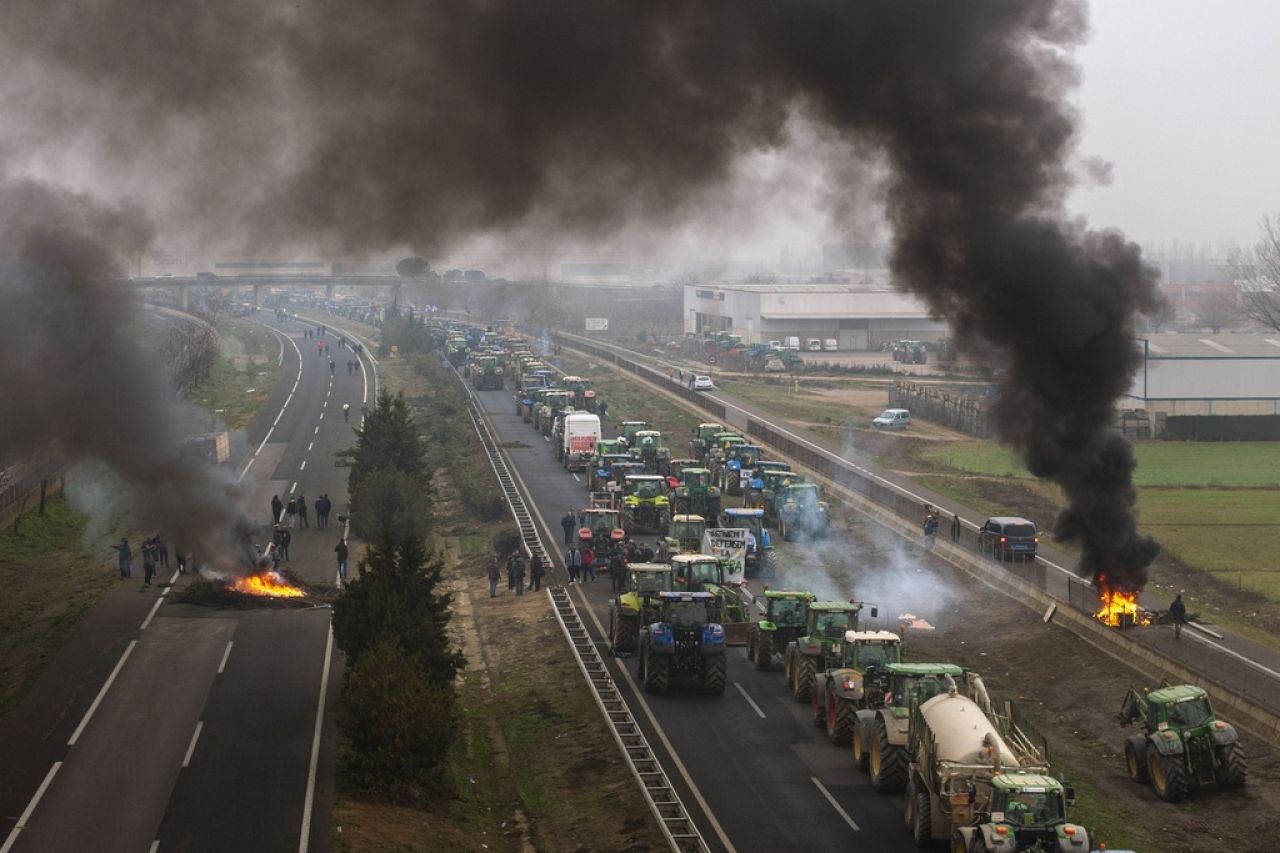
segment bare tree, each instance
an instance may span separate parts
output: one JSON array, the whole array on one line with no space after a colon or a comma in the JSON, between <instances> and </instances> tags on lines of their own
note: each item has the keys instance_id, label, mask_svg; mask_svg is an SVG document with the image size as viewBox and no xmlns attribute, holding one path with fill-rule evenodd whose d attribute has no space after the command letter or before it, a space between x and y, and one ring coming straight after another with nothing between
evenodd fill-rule
<instances>
[{"instance_id":1,"label":"bare tree","mask_svg":"<svg viewBox=\"0 0 1280 853\"><path fill-rule=\"evenodd\" d=\"M1210 328L1214 334L1218 334L1223 326L1229 326L1239 318L1240 310L1235 299L1228 293L1220 290L1204 294L1198 300L1196 306L1196 316L1200 325Z\"/></svg>"},{"instance_id":2,"label":"bare tree","mask_svg":"<svg viewBox=\"0 0 1280 853\"><path fill-rule=\"evenodd\" d=\"M1233 252L1230 262L1239 284L1241 309L1246 318L1280 332L1280 220L1268 215L1260 223L1260 240L1252 248Z\"/></svg>"}]
</instances>

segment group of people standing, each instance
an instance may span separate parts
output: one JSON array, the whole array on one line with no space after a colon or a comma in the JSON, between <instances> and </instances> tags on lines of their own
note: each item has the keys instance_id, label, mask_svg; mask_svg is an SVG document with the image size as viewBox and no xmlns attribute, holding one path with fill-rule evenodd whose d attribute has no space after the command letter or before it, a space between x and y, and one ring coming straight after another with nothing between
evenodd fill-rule
<instances>
[{"instance_id":1,"label":"group of people standing","mask_svg":"<svg viewBox=\"0 0 1280 853\"><path fill-rule=\"evenodd\" d=\"M140 549L144 572L144 586L150 586L159 568L169 568L169 547L159 534L144 539ZM131 578L133 552L127 538L122 538L118 544L111 546L117 553L120 576L122 580ZM176 550L175 555L179 573L184 573L186 569L186 556L181 552Z\"/></svg>"},{"instance_id":2,"label":"group of people standing","mask_svg":"<svg viewBox=\"0 0 1280 853\"><path fill-rule=\"evenodd\" d=\"M309 508L304 494L296 497L291 496L287 504L283 503L278 495L274 495L271 501L273 525L283 525L290 529L310 527L308 514ZM326 529L333 504L326 494L322 494L314 503L317 529Z\"/></svg>"},{"instance_id":3,"label":"group of people standing","mask_svg":"<svg viewBox=\"0 0 1280 853\"><path fill-rule=\"evenodd\" d=\"M509 590L514 590L516 595L522 595L526 589L525 578L527 570L529 578L527 591L540 591L542 579L545 575L546 568L540 553L533 553L527 563L522 547L517 547L508 556L506 561L507 585ZM488 571L488 578L490 586L490 597L497 597L498 593L497 586L502 576L496 556L491 559Z\"/></svg>"}]
</instances>

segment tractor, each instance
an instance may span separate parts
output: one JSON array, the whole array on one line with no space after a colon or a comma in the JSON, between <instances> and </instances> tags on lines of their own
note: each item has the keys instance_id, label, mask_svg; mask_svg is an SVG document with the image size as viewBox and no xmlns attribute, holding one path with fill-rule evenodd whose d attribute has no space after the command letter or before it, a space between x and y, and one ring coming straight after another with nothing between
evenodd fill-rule
<instances>
[{"instance_id":1,"label":"tractor","mask_svg":"<svg viewBox=\"0 0 1280 853\"><path fill-rule=\"evenodd\" d=\"M728 528L742 528L748 531L746 557L744 567L744 574L749 577L775 577L777 570L776 555L772 545L770 533L764 526L764 513L762 509L729 508L723 511L724 516L723 525Z\"/></svg>"},{"instance_id":2,"label":"tractor","mask_svg":"<svg viewBox=\"0 0 1280 853\"><path fill-rule=\"evenodd\" d=\"M671 559L673 574L672 589L678 591L697 591L714 593L715 599L711 605L719 623L723 626L726 633L726 645L745 645L747 630L750 624L749 602L741 596L737 588L727 586L724 577L724 569L719 560L709 555L694 553L673 555Z\"/></svg>"},{"instance_id":3,"label":"tractor","mask_svg":"<svg viewBox=\"0 0 1280 853\"><path fill-rule=\"evenodd\" d=\"M765 524L777 526L778 520L778 510L782 503L785 490L792 484L804 482L804 478L801 474L791 471L765 471L761 479L759 505L765 512Z\"/></svg>"},{"instance_id":4,"label":"tractor","mask_svg":"<svg viewBox=\"0 0 1280 853\"><path fill-rule=\"evenodd\" d=\"M503 390L503 379L501 369L498 364L497 356L492 355L480 355L473 360L469 367L469 373L472 385L477 390Z\"/></svg>"},{"instance_id":5,"label":"tractor","mask_svg":"<svg viewBox=\"0 0 1280 853\"><path fill-rule=\"evenodd\" d=\"M747 440L737 433L729 432L722 432L714 435L708 445L708 450L704 464L712 471L713 481L719 483L722 478L725 457L730 448L738 444L746 444Z\"/></svg>"},{"instance_id":6,"label":"tractor","mask_svg":"<svg viewBox=\"0 0 1280 853\"><path fill-rule=\"evenodd\" d=\"M841 659L841 648L846 632L858 630L858 615L862 607L861 602L810 602L806 609L805 634L787 644L784 660L784 677L796 702L809 702L815 673L833 668Z\"/></svg>"},{"instance_id":7,"label":"tractor","mask_svg":"<svg viewBox=\"0 0 1280 853\"><path fill-rule=\"evenodd\" d=\"M588 491L603 491L612 479L612 466L616 463L627 464L631 462L629 454L625 453L599 453L588 471Z\"/></svg>"},{"instance_id":8,"label":"tractor","mask_svg":"<svg viewBox=\"0 0 1280 853\"><path fill-rule=\"evenodd\" d=\"M723 425L717 423L705 422L694 428L693 435L689 443L690 456L700 462L705 462L710 440L717 434L724 431Z\"/></svg>"},{"instance_id":9,"label":"tractor","mask_svg":"<svg viewBox=\"0 0 1280 853\"><path fill-rule=\"evenodd\" d=\"M576 410L594 412L596 411L596 404L595 393L590 379L584 377L565 375L562 381L565 388L570 391L571 404Z\"/></svg>"},{"instance_id":10,"label":"tractor","mask_svg":"<svg viewBox=\"0 0 1280 853\"><path fill-rule=\"evenodd\" d=\"M531 405L527 402L532 399L533 393L539 389L546 387L541 377L521 377L517 382L514 397L517 415L523 417L527 406Z\"/></svg>"},{"instance_id":11,"label":"tractor","mask_svg":"<svg viewBox=\"0 0 1280 853\"><path fill-rule=\"evenodd\" d=\"M553 389L545 392L538 404L534 409L533 420L534 427L545 436L550 436L556 416L568 406L568 392L563 389Z\"/></svg>"},{"instance_id":12,"label":"tractor","mask_svg":"<svg viewBox=\"0 0 1280 853\"><path fill-rule=\"evenodd\" d=\"M658 593L671 591L671 567L665 564L635 563L627 567L625 591L617 596L610 604L609 625L609 635L610 649L615 655L633 653L637 650L640 631L655 619L659 609Z\"/></svg>"},{"instance_id":13,"label":"tractor","mask_svg":"<svg viewBox=\"0 0 1280 853\"><path fill-rule=\"evenodd\" d=\"M884 681L878 673L885 665L901 662L901 637L889 631L846 631L839 661L830 669L815 674L811 695L812 720L815 727L824 728L832 743L846 745L851 742L857 718L856 711L880 708L884 703Z\"/></svg>"},{"instance_id":14,"label":"tractor","mask_svg":"<svg viewBox=\"0 0 1280 853\"><path fill-rule=\"evenodd\" d=\"M642 430L635 433L632 441L629 445L633 458L644 463L646 473L659 474L665 477L667 475L670 450L664 444L662 433L655 430Z\"/></svg>"},{"instance_id":15,"label":"tractor","mask_svg":"<svg viewBox=\"0 0 1280 853\"><path fill-rule=\"evenodd\" d=\"M579 547L584 548L590 546L598 558L608 553L616 544L620 544L622 537L620 512L613 508L593 507L580 511L580 525L578 533Z\"/></svg>"},{"instance_id":16,"label":"tractor","mask_svg":"<svg viewBox=\"0 0 1280 853\"><path fill-rule=\"evenodd\" d=\"M827 503L820 499L820 489L816 483L800 483L787 486L783 491L777 509L779 531L784 541L792 541L796 539L819 539L827 533L829 525L829 509Z\"/></svg>"},{"instance_id":17,"label":"tractor","mask_svg":"<svg viewBox=\"0 0 1280 853\"><path fill-rule=\"evenodd\" d=\"M721 499L719 489L711 484L711 474L707 468L683 468L680 474L679 484L671 495L671 500L677 512L696 513L712 520L713 525L721 512Z\"/></svg>"},{"instance_id":18,"label":"tractor","mask_svg":"<svg viewBox=\"0 0 1280 853\"><path fill-rule=\"evenodd\" d=\"M635 446L634 441L636 433L642 431L650 429L650 424L646 421L623 421L621 424L622 433L619 437L625 446L631 448Z\"/></svg>"},{"instance_id":19,"label":"tractor","mask_svg":"<svg viewBox=\"0 0 1280 853\"><path fill-rule=\"evenodd\" d=\"M749 472L763 453L761 446L743 443L730 446L725 452L724 463L720 470L721 474L720 483L722 492L729 495L738 496L743 495L744 477L744 472ZM748 483L750 478L748 473L745 478Z\"/></svg>"},{"instance_id":20,"label":"tractor","mask_svg":"<svg viewBox=\"0 0 1280 853\"><path fill-rule=\"evenodd\" d=\"M660 608L656 618L639 633L639 678L647 693L666 693L673 678L691 682L707 693L723 695L727 679L724 628L709 617L713 596L704 592L660 592L658 596Z\"/></svg>"},{"instance_id":21,"label":"tractor","mask_svg":"<svg viewBox=\"0 0 1280 853\"><path fill-rule=\"evenodd\" d=\"M622 506L623 529L629 534L639 529L654 531L665 536L671 520L670 504L667 495L665 478L658 475L627 474L624 481L624 496Z\"/></svg>"},{"instance_id":22,"label":"tractor","mask_svg":"<svg viewBox=\"0 0 1280 853\"><path fill-rule=\"evenodd\" d=\"M757 670L768 671L776 654L782 654L789 644L804 634L807 604L815 599L812 593L798 591L771 590L765 589L765 612L763 618L748 627L747 638L747 656Z\"/></svg>"},{"instance_id":23,"label":"tractor","mask_svg":"<svg viewBox=\"0 0 1280 853\"><path fill-rule=\"evenodd\" d=\"M1141 732L1125 739L1125 756L1130 778L1137 783L1150 782L1157 796L1168 802L1179 802L1186 798L1191 788L1215 784L1225 788L1243 787L1248 779L1246 757L1233 725L1216 718L1206 690L1194 685L1169 685L1163 682L1159 689L1141 692L1131 688L1126 695L1118 717L1121 725L1139 724Z\"/></svg>"},{"instance_id":24,"label":"tractor","mask_svg":"<svg viewBox=\"0 0 1280 853\"><path fill-rule=\"evenodd\" d=\"M532 423L535 409L540 405L543 398L553 390L548 386L529 388L517 402L517 412L525 423Z\"/></svg>"},{"instance_id":25,"label":"tractor","mask_svg":"<svg viewBox=\"0 0 1280 853\"><path fill-rule=\"evenodd\" d=\"M791 473L791 467L789 463L771 460L757 460L755 466L743 486L743 506L748 507L763 507L764 503L763 493L765 486L765 475L772 472L780 472Z\"/></svg>"},{"instance_id":26,"label":"tractor","mask_svg":"<svg viewBox=\"0 0 1280 853\"><path fill-rule=\"evenodd\" d=\"M670 529L666 538L673 553L690 553L697 554L701 553L703 535L707 527L706 521L702 516L693 514L677 514L672 517Z\"/></svg>"}]
</instances>

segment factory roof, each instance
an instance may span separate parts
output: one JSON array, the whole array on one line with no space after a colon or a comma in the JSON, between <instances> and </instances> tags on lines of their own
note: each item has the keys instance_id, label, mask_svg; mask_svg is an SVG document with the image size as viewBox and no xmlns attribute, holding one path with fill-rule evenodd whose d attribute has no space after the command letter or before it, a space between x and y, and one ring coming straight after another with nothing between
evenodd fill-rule
<instances>
[{"instance_id":1,"label":"factory roof","mask_svg":"<svg viewBox=\"0 0 1280 853\"><path fill-rule=\"evenodd\" d=\"M1153 359L1176 359L1181 358L1202 359L1253 358L1280 359L1280 333L1271 332L1258 334L1231 334L1207 335L1196 333L1172 333L1154 334L1139 339L1139 346L1146 344L1148 358Z\"/></svg>"}]
</instances>

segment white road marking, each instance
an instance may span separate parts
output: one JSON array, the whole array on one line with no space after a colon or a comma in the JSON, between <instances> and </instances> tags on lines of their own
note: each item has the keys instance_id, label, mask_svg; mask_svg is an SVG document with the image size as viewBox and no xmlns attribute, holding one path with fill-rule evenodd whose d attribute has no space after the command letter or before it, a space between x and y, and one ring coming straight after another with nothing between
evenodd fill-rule
<instances>
[{"instance_id":1,"label":"white road marking","mask_svg":"<svg viewBox=\"0 0 1280 853\"><path fill-rule=\"evenodd\" d=\"M308 452L309 452L313 449L314 443L313 441L309 443L308 448Z\"/></svg>"},{"instance_id":2,"label":"white road marking","mask_svg":"<svg viewBox=\"0 0 1280 853\"><path fill-rule=\"evenodd\" d=\"M217 670L217 674L221 674L223 673L233 646L233 641L229 640Z\"/></svg>"},{"instance_id":3,"label":"white road marking","mask_svg":"<svg viewBox=\"0 0 1280 853\"><path fill-rule=\"evenodd\" d=\"M197 723L181 766L185 768L189 766L194 750L203 727L203 721L198 721Z\"/></svg>"},{"instance_id":4,"label":"white road marking","mask_svg":"<svg viewBox=\"0 0 1280 853\"><path fill-rule=\"evenodd\" d=\"M328 634L316 715L307 784L305 796L298 853L307 853L309 845L310 828L323 722L325 700L327 689L333 645L333 633L331 625Z\"/></svg>"},{"instance_id":5,"label":"white road marking","mask_svg":"<svg viewBox=\"0 0 1280 853\"><path fill-rule=\"evenodd\" d=\"M30 819L36 807L51 783L53 778L62 765L61 761L54 763L48 772L7 838L3 846L0 846L0 853L9 853L16 842L19 834Z\"/></svg>"},{"instance_id":6,"label":"white road marking","mask_svg":"<svg viewBox=\"0 0 1280 853\"><path fill-rule=\"evenodd\" d=\"M157 853L160 845L160 839L154 839L148 853Z\"/></svg>"},{"instance_id":7,"label":"white road marking","mask_svg":"<svg viewBox=\"0 0 1280 853\"><path fill-rule=\"evenodd\" d=\"M839 804L817 777L811 777L811 780L831 805L854 831L860 831L860 828L843 808Z\"/></svg>"},{"instance_id":8,"label":"white road marking","mask_svg":"<svg viewBox=\"0 0 1280 853\"><path fill-rule=\"evenodd\" d=\"M1158 354L1166 354L1167 350L1160 346L1149 341L1147 341L1147 346L1150 352Z\"/></svg>"},{"instance_id":9,"label":"white road marking","mask_svg":"<svg viewBox=\"0 0 1280 853\"><path fill-rule=\"evenodd\" d=\"M1273 346L1280 348L1280 340L1273 338L1266 338L1265 342Z\"/></svg>"},{"instance_id":10,"label":"white road marking","mask_svg":"<svg viewBox=\"0 0 1280 853\"><path fill-rule=\"evenodd\" d=\"M577 473L571 471L571 475L576 481L581 482L581 479Z\"/></svg>"},{"instance_id":11,"label":"white road marking","mask_svg":"<svg viewBox=\"0 0 1280 853\"><path fill-rule=\"evenodd\" d=\"M1223 353L1234 354L1235 351L1217 342L1207 338L1203 339L1198 339L1199 342Z\"/></svg>"},{"instance_id":12,"label":"white road marking","mask_svg":"<svg viewBox=\"0 0 1280 853\"><path fill-rule=\"evenodd\" d=\"M314 430L312 435L317 434L318 434L319 428L319 426L317 425Z\"/></svg>"},{"instance_id":13,"label":"white road marking","mask_svg":"<svg viewBox=\"0 0 1280 853\"><path fill-rule=\"evenodd\" d=\"M743 697L755 711L761 719L765 719L766 715L756 702L752 699L740 683L735 681L734 685Z\"/></svg>"},{"instance_id":14,"label":"white road marking","mask_svg":"<svg viewBox=\"0 0 1280 853\"><path fill-rule=\"evenodd\" d=\"M300 471L305 469L306 464L306 460L305 459L301 462L300 467Z\"/></svg>"},{"instance_id":15,"label":"white road marking","mask_svg":"<svg viewBox=\"0 0 1280 853\"><path fill-rule=\"evenodd\" d=\"M138 643L136 639L131 641L107 679L67 743L69 747L75 745L93 715L121 670L124 664Z\"/></svg>"},{"instance_id":16,"label":"white road marking","mask_svg":"<svg viewBox=\"0 0 1280 853\"><path fill-rule=\"evenodd\" d=\"M323 411L319 416L319 419L322 420L324 416L324 415Z\"/></svg>"},{"instance_id":17,"label":"white road marking","mask_svg":"<svg viewBox=\"0 0 1280 853\"><path fill-rule=\"evenodd\" d=\"M273 433L275 428L297 389L302 375L303 361L300 349L290 336L288 339L297 354L299 363L297 375L290 394L278 413L270 429L242 470L237 478L237 482L242 480ZM264 323L254 320L255 323L268 329L278 336L283 342L286 338L280 335L278 331ZM280 357L278 364L282 364L283 356L283 343Z\"/></svg>"},{"instance_id":18,"label":"white road marking","mask_svg":"<svg viewBox=\"0 0 1280 853\"><path fill-rule=\"evenodd\" d=\"M162 596L158 598L140 627L139 631L145 631L149 625L159 608L163 604L164 598L162 593Z\"/></svg>"},{"instance_id":19,"label":"white road marking","mask_svg":"<svg viewBox=\"0 0 1280 853\"><path fill-rule=\"evenodd\" d=\"M550 443L550 439L548 436L544 435L543 437L546 442Z\"/></svg>"},{"instance_id":20,"label":"white road marking","mask_svg":"<svg viewBox=\"0 0 1280 853\"><path fill-rule=\"evenodd\" d=\"M296 491L298 484L296 480L291 487L289 493L292 494Z\"/></svg>"}]
</instances>

